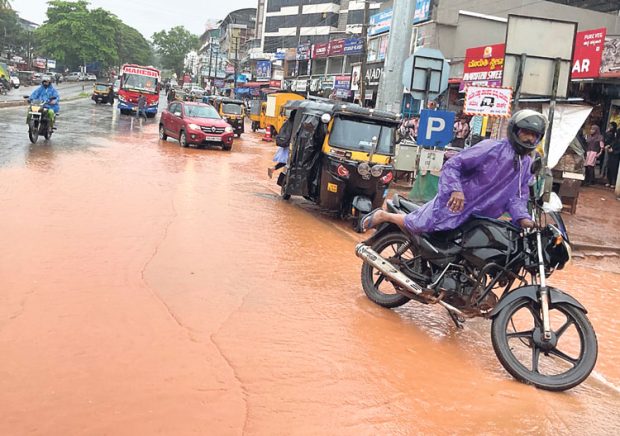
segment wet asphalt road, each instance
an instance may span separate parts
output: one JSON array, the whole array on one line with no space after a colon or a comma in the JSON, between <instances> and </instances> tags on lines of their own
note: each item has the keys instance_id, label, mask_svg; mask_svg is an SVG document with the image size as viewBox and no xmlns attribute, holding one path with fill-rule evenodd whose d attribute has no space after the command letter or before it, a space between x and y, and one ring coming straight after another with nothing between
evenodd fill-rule
<instances>
[{"instance_id":1,"label":"wet asphalt road","mask_svg":"<svg viewBox=\"0 0 620 436\"><path fill-rule=\"evenodd\" d=\"M247 134L235 142L232 152L180 148L177 142L157 140L157 119L139 123L111 108L83 100L63 105L58 131L48 143L29 144L23 108L0 110L0 202L2 214L0 266L0 434L305 434L616 434L620 429L620 382L617 307L619 303L620 275L576 265L553 276L553 283L571 293L586 306L599 338L600 355L595 374L580 386L565 394L546 393L513 381L496 360L489 339L489 322L482 320L468 322L464 330L456 330L444 311L411 303L396 311L383 310L365 299L359 281L360 264L352 251L360 236L302 200L281 201L273 180L265 177L275 146L261 142L259 135Z\"/></svg>"}]
</instances>

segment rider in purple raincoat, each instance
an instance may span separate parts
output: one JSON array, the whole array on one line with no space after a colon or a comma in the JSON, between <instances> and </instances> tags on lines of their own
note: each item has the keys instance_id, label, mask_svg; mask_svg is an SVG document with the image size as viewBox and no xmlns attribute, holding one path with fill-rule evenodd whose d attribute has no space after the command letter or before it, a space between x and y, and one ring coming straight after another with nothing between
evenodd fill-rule
<instances>
[{"instance_id":1,"label":"rider in purple raincoat","mask_svg":"<svg viewBox=\"0 0 620 436\"><path fill-rule=\"evenodd\" d=\"M531 159L529 155L540 141L546 129L546 119L540 114L531 110L523 110L514 114L508 125L508 139L483 141L453 157L447 161L442 170L437 196L419 209L407 215L389 213L379 209L368 214L361 222L364 229L372 228L383 222L392 222L414 234L454 229L474 215L498 218L506 211L510 214L514 223L526 227L533 227L527 207L529 187Z\"/></svg>"}]
</instances>

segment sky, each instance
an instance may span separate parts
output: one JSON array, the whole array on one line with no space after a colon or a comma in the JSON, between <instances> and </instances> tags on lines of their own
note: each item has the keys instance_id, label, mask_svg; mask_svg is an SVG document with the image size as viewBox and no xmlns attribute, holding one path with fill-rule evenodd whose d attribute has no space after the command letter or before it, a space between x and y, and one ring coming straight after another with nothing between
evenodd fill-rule
<instances>
[{"instance_id":1,"label":"sky","mask_svg":"<svg viewBox=\"0 0 620 436\"><path fill-rule=\"evenodd\" d=\"M203 33L209 20L217 20L222 19L231 11L242 8L257 7L257 0L89 0L91 8L101 7L116 15L128 25L135 28L149 39L155 32L181 25L185 26L189 31L198 35ZM12 6L22 18L41 24L46 20L47 0L9 0Z\"/></svg>"}]
</instances>

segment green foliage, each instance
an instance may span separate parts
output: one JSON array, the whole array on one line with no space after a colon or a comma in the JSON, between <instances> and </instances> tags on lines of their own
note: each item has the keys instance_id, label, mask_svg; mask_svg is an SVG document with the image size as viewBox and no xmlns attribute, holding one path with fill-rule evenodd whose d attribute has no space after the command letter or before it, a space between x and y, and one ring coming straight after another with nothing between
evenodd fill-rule
<instances>
[{"instance_id":1,"label":"green foliage","mask_svg":"<svg viewBox=\"0 0 620 436\"><path fill-rule=\"evenodd\" d=\"M163 30L155 33L152 37L153 43L161 56L162 67L174 70L179 78L183 72L185 56L190 52L199 48L199 37L191 33L181 26L177 26L167 31Z\"/></svg>"},{"instance_id":2,"label":"green foliage","mask_svg":"<svg viewBox=\"0 0 620 436\"><path fill-rule=\"evenodd\" d=\"M150 62L152 55L150 45L138 31L128 26L110 12L100 8L89 10L87 1L81 0L74 2L59 0L50 0L47 12L48 20L35 31L39 48L47 57L55 58L58 62L71 68L98 60L105 68L127 62L146 64Z\"/></svg>"},{"instance_id":3,"label":"green foliage","mask_svg":"<svg viewBox=\"0 0 620 436\"><path fill-rule=\"evenodd\" d=\"M9 56L17 52L21 52L27 42L27 31L21 27L17 14L11 9L7 7L0 7L0 56L8 53Z\"/></svg>"}]
</instances>

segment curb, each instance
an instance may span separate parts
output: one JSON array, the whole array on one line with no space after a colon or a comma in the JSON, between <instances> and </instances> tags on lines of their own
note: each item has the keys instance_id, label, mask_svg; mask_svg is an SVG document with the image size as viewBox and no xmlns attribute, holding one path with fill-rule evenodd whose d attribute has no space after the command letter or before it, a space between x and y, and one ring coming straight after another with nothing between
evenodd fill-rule
<instances>
[{"instance_id":1,"label":"curb","mask_svg":"<svg viewBox=\"0 0 620 436\"><path fill-rule=\"evenodd\" d=\"M602 252L601 255L612 256L616 256L620 255L620 247L609 246L593 244L581 243L577 242L575 243L571 243L572 247L576 250L582 252L591 251Z\"/></svg>"},{"instance_id":2,"label":"curb","mask_svg":"<svg viewBox=\"0 0 620 436\"><path fill-rule=\"evenodd\" d=\"M18 107L23 106L27 106L28 104L26 100L18 100L14 101L0 102L0 109L5 108ZM65 99L62 99L63 102L69 102L85 98L90 98L87 96L76 96L74 97L69 97Z\"/></svg>"}]
</instances>

